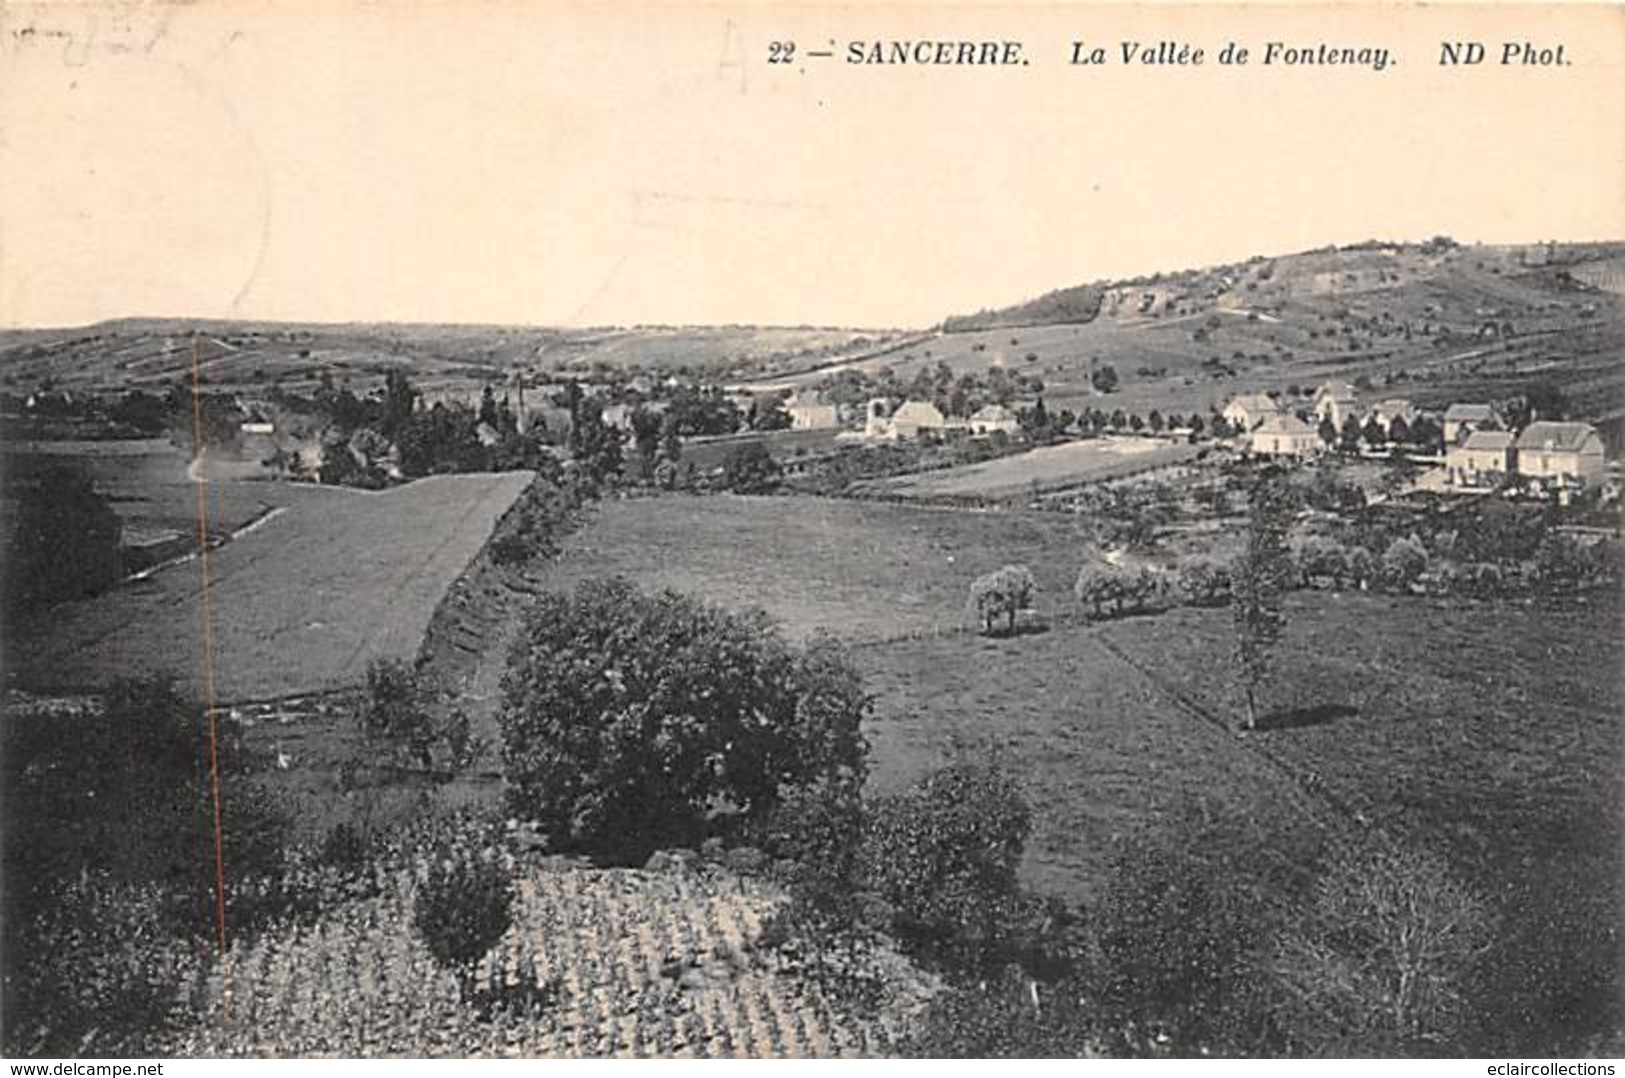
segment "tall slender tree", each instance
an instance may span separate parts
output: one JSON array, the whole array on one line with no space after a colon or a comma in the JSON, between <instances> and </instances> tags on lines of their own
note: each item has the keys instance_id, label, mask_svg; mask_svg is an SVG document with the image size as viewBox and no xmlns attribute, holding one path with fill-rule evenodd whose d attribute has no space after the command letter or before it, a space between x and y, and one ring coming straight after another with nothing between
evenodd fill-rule
<instances>
[{"instance_id":1,"label":"tall slender tree","mask_svg":"<svg viewBox=\"0 0 1625 1078\"><path fill-rule=\"evenodd\" d=\"M1259 693L1268 676L1271 653L1285 625L1282 598L1290 583L1292 566L1286 538L1291 512L1291 498L1284 481L1269 475L1256 483L1249 495L1250 513L1246 547L1232 570L1233 617L1236 630L1235 665L1246 703L1246 725L1249 730L1256 728Z\"/></svg>"}]
</instances>

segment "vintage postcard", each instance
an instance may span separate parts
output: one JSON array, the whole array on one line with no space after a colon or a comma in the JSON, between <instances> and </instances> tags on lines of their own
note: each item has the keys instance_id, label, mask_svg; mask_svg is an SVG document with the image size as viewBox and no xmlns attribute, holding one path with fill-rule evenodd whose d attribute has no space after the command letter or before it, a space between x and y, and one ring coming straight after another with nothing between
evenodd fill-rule
<instances>
[{"instance_id":1,"label":"vintage postcard","mask_svg":"<svg viewBox=\"0 0 1625 1078\"><path fill-rule=\"evenodd\" d=\"M16 1059L365 1058L1488 1057L1508 1075L1608 1075L1624 1049L1625 501L1625 9L1616 4L581 3L576 0L29 2L0 4L0 1054Z\"/></svg>"}]
</instances>

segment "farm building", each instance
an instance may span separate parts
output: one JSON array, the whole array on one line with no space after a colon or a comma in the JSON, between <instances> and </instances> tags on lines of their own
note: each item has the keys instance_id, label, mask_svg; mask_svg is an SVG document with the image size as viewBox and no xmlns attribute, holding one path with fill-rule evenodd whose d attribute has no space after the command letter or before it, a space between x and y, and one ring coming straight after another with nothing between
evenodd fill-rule
<instances>
[{"instance_id":1,"label":"farm building","mask_svg":"<svg viewBox=\"0 0 1625 1078\"><path fill-rule=\"evenodd\" d=\"M839 410L837 405L824 400L821 394L814 392L804 392L790 397L783 406L786 413L790 416L793 430L829 429L839 425Z\"/></svg>"},{"instance_id":2,"label":"farm building","mask_svg":"<svg viewBox=\"0 0 1625 1078\"><path fill-rule=\"evenodd\" d=\"M1330 420L1335 429L1341 432L1344 426L1351 418L1355 418L1357 405L1355 388L1346 382L1327 382L1318 390L1314 399L1314 412L1318 420Z\"/></svg>"},{"instance_id":3,"label":"farm building","mask_svg":"<svg viewBox=\"0 0 1625 1078\"><path fill-rule=\"evenodd\" d=\"M978 410L969 418L969 426L972 434L983 435L998 432L1013 434L1018 430L1018 421L1014 413L1004 405L990 404Z\"/></svg>"},{"instance_id":4,"label":"farm building","mask_svg":"<svg viewBox=\"0 0 1625 1078\"><path fill-rule=\"evenodd\" d=\"M1319 452L1324 446L1317 429L1296 416L1288 413L1278 413L1267 417L1251 433L1250 448L1253 453L1263 455L1301 457Z\"/></svg>"},{"instance_id":5,"label":"farm building","mask_svg":"<svg viewBox=\"0 0 1625 1078\"><path fill-rule=\"evenodd\" d=\"M1588 423L1539 421L1529 425L1518 437L1515 444L1515 468L1520 477L1545 485L1561 486L1594 484L1602 478L1605 469L1604 448L1598 432Z\"/></svg>"},{"instance_id":6,"label":"farm building","mask_svg":"<svg viewBox=\"0 0 1625 1078\"><path fill-rule=\"evenodd\" d=\"M932 403L925 401L909 400L900 405L890 417L890 426L894 437L902 438L915 437L924 432L939 432L945 429L948 423L941 411Z\"/></svg>"},{"instance_id":7,"label":"farm building","mask_svg":"<svg viewBox=\"0 0 1625 1078\"><path fill-rule=\"evenodd\" d=\"M1476 430L1469 433L1459 445L1452 445L1446 454L1446 478L1450 485L1462 487L1489 487L1512 471L1514 438L1509 432L1489 430Z\"/></svg>"},{"instance_id":8,"label":"farm building","mask_svg":"<svg viewBox=\"0 0 1625 1078\"><path fill-rule=\"evenodd\" d=\"M1385 433L1389 431L1396 420L1402 420L1407 427L1416 419L1416 412L1410 401L1402 398L1393 398L1376 403L1371 410L1369 416Z\"/></svg>"},{"instance_id":9,"label":"farm building","mask_svg":"<svg viewBox=\"0 0 1625 1078\"><path fill-rule=\"evenodd\" d=\"M1281 414L1282 409L1275 399L1263 394L1250 394L1236 397L1226 404L1221 414L1230 425L1243 432L1250 432L1270 416Z\"/></svg>"},{"instance_id":10,"label":"farm building","mask_svg":"<svg viewBox=\"0 0 1625 1078\"><path fill-rule=\"evenodd\" d=\"M1486 404L1455 403L1447 409L1443 417L1443 436L1447 445L1455 445L1472 432L1498 426L1499 420L1493 408Z\"/></svg>"}]
</instances>

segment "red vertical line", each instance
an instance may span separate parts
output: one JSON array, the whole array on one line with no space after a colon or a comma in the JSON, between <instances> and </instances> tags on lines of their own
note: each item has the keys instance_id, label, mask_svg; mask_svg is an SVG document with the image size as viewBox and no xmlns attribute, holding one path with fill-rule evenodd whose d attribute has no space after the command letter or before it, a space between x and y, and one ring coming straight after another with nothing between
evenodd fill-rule
<instances>
[{"instance_id":1,"label":"red vertical line","mask_svg":"<svg viewBox=\"0 0 1625 1078\"><path fill-rule=\"evenodd\" d=\"M202 579L201 608L205 714L208 728L210 793L212 798L215 847L216 932L218 949L223 953L226 945L225 894L221 794L218 760L217 719L210 593L206 495L201 466L204 449L198 344L195 334L192 341L192 370L194 449L194 483L197 493L199 558Z\"/></svg>"}]
</instances>

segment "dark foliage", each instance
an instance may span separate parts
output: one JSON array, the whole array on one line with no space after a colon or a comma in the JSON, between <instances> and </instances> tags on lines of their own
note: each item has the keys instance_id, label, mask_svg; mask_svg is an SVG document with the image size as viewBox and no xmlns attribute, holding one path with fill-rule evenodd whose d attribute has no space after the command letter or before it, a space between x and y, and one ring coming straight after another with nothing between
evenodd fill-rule
<instances>
[{"instance_id":1,"label":"dark foliage","mask_svg":"<svg viewBox=\"0 0 1625 1078\"><path fill-rule=\"evenodd\" d=\"M1134 1055L1269 1054L1284 1044L1273 1018L1268 974L1271 940L1289 911L1300 907L1315 878L1318 839L1307 830L1265 834L1245 820L1221 820L1193 811L1171 821L1165 828L1124 839L1113 854L1110 884L1094 914L1098 956L1095 984L1110 1051Z\"/></svg>"},{"instance_id":2,"label":"dark foliage","mask_svg":"<svg viewBox=\"0 0 1625 1078\"><path fill-rule=\"evenodd\" d=\"M952 984L933 999L930 1008L899 1050L901 1055L930 1058L1082 1058L1097 1055L1096 1017L1090 1003L1087 983L1075 978L1054 983L1033 978L1013 965L993 978Z\"/></svg>"},{"instance_id":3,"label":"dark foliage","mask_svg":"<svg viewBox=\"0 0 1625 1078\"><path fill-rule=\"evenodd\" d=\"M437 963L456 975L465 997L472 996L474 967L511 927L515 890L510 869L504 864L499 850L473 842L448 843L431 850L427 870L413 899L413 925Z\"/></svg>"},{"instance_id":4,"label":"dark foliage","mask_svg":"<svg viewBox=\"0 0 1625 1078\"><path fill-rule=\"evenodd\" d=\"M894 931L912 952L924 958L974 968L998 967L1028 910L1016 874L1031 821L1030 809L1012 779L995 767L956 763L933 774L904 794L876 799L869 807L862 852L861 876L865 887L895 910Z\"/></svg>"},{"instance_id":5,"label":"dark foliage","mask_svg":"<svg viewBox=\"0 0 1625 1078\"><path fill-rule=\"evenodd\" d=\"M782 470L768 448L760 442L748 442L730 449L723 462L724 480L727 489L739 493L768 493L776 488L782 474Z\"/></svg>"},{"instance_id":6,"label":"dark foliage","mask_svg":"<svg viewBox=\"0 0 1625 1078\"><path fill-rule=\"evenodd\" d=\"M539 599L510 658L500 719L512 807L521 817L537 819L557 846L637 864L655 849L694 845L730 817L759 820L772 810L786 788L823 779L846 782L862 774L864 746L859 726L868 704L849 665L828 645L797 652L760 613L734 614L672 593L646 594L618 579L586 582L572 595L548 594Z\"/></svg>"},{"instance_id":7,"label":"dark foliage","mask_svg":"<svg viewBox=\"0 0 1625 1078\"><path fill-rule=\"evenodd\" d=\"M116 515L82 470L54 463L8 484L14 517L5 530L6 546L0 568L4 578L3 592L7 610L20 611L94 594L116 583L122 574L121 527Z\"/></svg>"}]
</instances>

